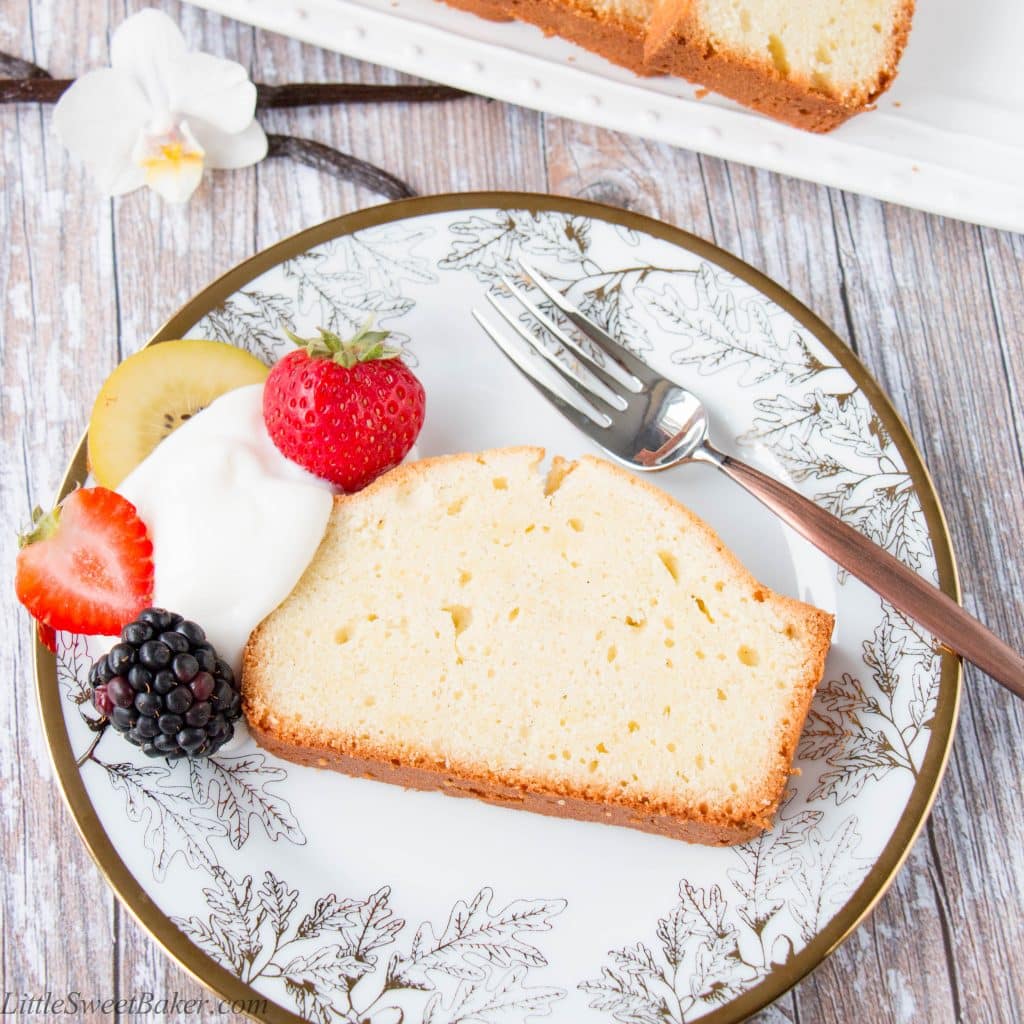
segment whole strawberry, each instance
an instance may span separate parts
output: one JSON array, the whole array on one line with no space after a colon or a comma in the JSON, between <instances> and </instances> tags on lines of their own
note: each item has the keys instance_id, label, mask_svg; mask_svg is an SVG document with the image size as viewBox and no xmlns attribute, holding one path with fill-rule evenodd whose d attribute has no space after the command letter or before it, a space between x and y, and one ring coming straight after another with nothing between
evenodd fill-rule
<instances>
[{"instance_id":1,"label":"whole strawberry","mask_svg":"<svg viewBox=\"0 0 1024 1024\"><path fill-rule=\"evenodd\" d=\"M264 388L263 414L270 437L284 456L348 492L356 491L401 462L413 445L424 422L425 396L422 384L400 358L397 350L384 345L388 332L370 330L369 322L350 340L344 341L336 334L320 327L318 337L305 340L287 332L300 349L285 356L272 369Z\"/></svg>"}]
</instances>

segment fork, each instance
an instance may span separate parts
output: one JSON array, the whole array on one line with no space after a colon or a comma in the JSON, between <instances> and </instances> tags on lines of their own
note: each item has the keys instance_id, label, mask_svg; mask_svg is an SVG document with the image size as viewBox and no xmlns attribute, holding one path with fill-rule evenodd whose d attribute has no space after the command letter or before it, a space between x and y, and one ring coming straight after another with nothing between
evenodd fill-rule
<instances>
[{"instance_id":1,"label":"fork","mask_svg":"<svg viewBox=\"0 0 1024 1024\"><path fill-rule=\"evenodd\" d=\"M566 365L490 292L486 297L506 324L565 378L577 403L562 397L536 375L536 364L510 343L485 315L475 308L472 314L493 342L544 396L597 445L622 464L641 472L655 472L690 463L706 463L725 473L821 551L931 633L945 650L972 662L1020 698L1024 698L1024 659L947 595L844 522L774 478L713 447L708 438L708 418L703 403L691 392L660 375L584 314L525 260L518 260L523 273L563 316L593 343L600 356L588 350L539 307L509 275L502 275L503 285L535 321L578 361L576 367Z\"/></svg>"}]
</instances>

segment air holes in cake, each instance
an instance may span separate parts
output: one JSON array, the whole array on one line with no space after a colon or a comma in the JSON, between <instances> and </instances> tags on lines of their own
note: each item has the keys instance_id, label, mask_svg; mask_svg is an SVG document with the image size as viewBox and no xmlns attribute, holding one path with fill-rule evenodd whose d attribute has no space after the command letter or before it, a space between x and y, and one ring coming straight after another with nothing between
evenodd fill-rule
<instances>
[{"instance_id":1,"label":"air holes in cake","mask_svg":"<svg viewBox=\"0 0 1024 1024\"><path fill-rule=\"evenodd\" d=\"M765 591L759 589L754 591L753 596L754 600L759 603L763 603L767 600L767 595Z\"/></svg>"},{"instance_id":2,"label":"air holes in cake","mask_svg":"<svg viewBox=\"0 0 1024 1024\"><path fill-rule=\"evenodd\" d=\"M750 13L746 8L740 10L740 21L741 29L745 32L749 32L752 27L752 21Z\"/></svg>"},{"instance_id":3,"label":"air holes in cake","mask_svg":"<svg viewBox=\"0 0 1024 1024\"><path fill-rule=\"evenodd\" d=\"M708 609L706 604L702 598L695 595L692 595L695 602L699 610L707 619L709 623L714 624L715 620Z\"/></svg>"},{"instance_id":4,"label":"air holes in cake","mask_svg":"<svg viewBox=\"0 0 1024 1024\"><path fill-rule=\"evenodd\" d=\"M784 44L778 35L773 34L769 36L768 45L768 49L773 63L777 71L785 78L789 75L790 67Z\"/></svg>"},{"instance_id":5,"label":"air holes in cake","mask_svg":"<svg viewBox=\"0 0 1024 1024\"><path fill-rule=\"evenodd\" d=\"M795 639L797 635L796 628L791 624L787 624L783 632L785 636L789 639Z\"/></svg>"},{"instance_id":6,"label":"air holes in cake","mask_svg":"<svg viewBox=\"0 0 1024 1024\"><path fill-rule=\"evenodd\" d=\"M375 696L369 695L364 698L363 703L364 707L373 707L376 702Z\"/></svg>"},{"instance_id":7,"label":"air holes in cake","mask_svg":"<svg viewBox=\"0 0 1024 1024\"><path fill-rule=\"evenodd\" d=\"M628 729L629 733L633 733L639 730L639 724L635 721L628 721Z\"/></svg>"},{"instance_id":8,"label":"air holes in cake","mask_svg":"<svg viewBox=\"0 0 1024 1024\"><path fill-rule=\"evenodd\" d=\"M603 742L599 742L596 746L596 752L603 754L607 754L608 750L606 746Z\"/></svg>"},{"instance_id":9,"label":"air holes in cake","mask_svg":"<svg viewBox=\"0 0 1024 1024\"><path fill-rule=\"evenodd\" d=\"M576 463L558 459L552 464L546 479L544 492L545 496L551 496L557 491L566 478L572 471L575 467Z\"/></svg>"},{"instance_id":10,"label":"air holes in cake","mask_svg":"<svg viewBox=\"0 0 1024 1024\"><path fill-rule=\"evenodd\" d=\"M456 637L460 636L470 625L472 618L472 610L466 606L456 605L447 606L442 609L450 615L455 632Z\"/></svg>"},{"instance_id":11,"label":"air holes in cake","mask_svg":"<svg viewBox=\"0 0 1024 1024\"><path fill-rule=\"evenodd\" d=\"M472 577L472 573L467 570L461 570L459 577L459 584L463 586L467 584L471 581Z\"/></svg>"},{"instance_id":12,"label":"air holes in cake","mask_svg":"<svg viewBox=\"0 0 1024 1024\"><path fill-rule=\"evenodd\" d=\"M679 565L677 557L673 553L666 551L659 551L657 555L667 571L674 581L678 582L679 576Z\"/></svg>"},{"instance_id":13,"label":"air holes in cake","mask_svg":"<svg viewBox=\"0 0 1024 1024\"><path fill-rule=\"evenodd\" d=\"M676 746L674 742L670 742L666 744L666 750L671 753L674 753L676 750Z\"/></svg>"},{"instance_id":14,"label":"air holes in cake","mask_svg":"<svg viewBox=\"0 0 1024 1024\"><path fill-rule=\"evenodd\" d=\"M608 647L606 658L609 663L614 662L617 656L617 648L614 644Z\"/></svg>"},{"instance_id":15,"label":"air holes in cake","mask_svg":"<svg viewBox=\"0 0 1024 1024\"><path fill-rule=\"evenodd\" d=\"M760 662L760 656L758 651L745 644L738 647L737 656L741 663L749 667L756 667Z\"/></svg>"},{"instance_id":16,"label":"air holes in cake","mask_svg":"<svg viewBox=\"0 0 1024 1024\"><path fill-rule=\"evenodd\" d=\"M337 628L334 634L334 640L336 644L343 645L349 642L351 638L351 629L348 625Z\"/></svg>"},{"instance_id":17,"label":"air holes in cake","mask_svg":"<svg viewBox=\"0 0 1024 1024\"><path fill-rule=\"evenodd\" d=\"M716 581L714 585L715 590L720 593L724 591L724 586L725 586L723 581Z\"/></svg>"},{"instance_id":18,"label":"air holes in cake","mask_svg":"<svg viewBox=\"0 0 1024 1024\"><path fill-rule=\"evenodd\" d=\"M591 760L588 765L588 772L593 773L597 771L599 764L598 760Z\"/></svg>"},{"instance_id":19,"label":"air holes in cake","mask_svg":"<svg viewBox=\"0 0 1024 1024\"><path fill-rule=\"evenodd\" d=\"M671 705L666 705L663 709L663 715L668 718L671 714Z\"/></svg>"},{"instance_id":20,"label":"air holes in cake","mask_svg":"<svg viewBox=\"0 0 1024 1024\"><path fill-rule=\"evenodd\" d=\"M699 660L705 660L706 656L705 652L699 649L694 651L695 657Z\"/></svg>"},{"instance_id":21,"label":"air holes in cake","mask_svg":"<svg viewBox=\"0 0 1024 1024\"><path fill-rule=\"evenodd\" d=\"M568 524L573 531L578 532L582 532L584 528L583 523L579 518L573 517L568 520Z\"/></svg>"},{"instance_id":22,"label":"air holes in cake","mask_svg":"<svg viewBox=\"0 0 1024 1024\"><path fill-rule=\"evenodd\" d=\"M492 487L496 490L508 490L508 480L504 477L496 477L492 479Z\"/></svg>"},{"instance_id":23,"label":"air holes in cake","mask_svg":"<svg viewBox=\"0 0 1024 1024\"><path fill-rule=\"evenodd\" d=\"M378 616L374 613L367 614L367 622L373 623L378 620Z\"/></svg>"},{"instance_id":24,"label":"air holes in cake","mask_svg":"<svg viewBox=\"0 0 1024 1024\"><path fill-rule=\"evenodd\" d=\"M664 640L664 647L671 648L675 646L675 642L673 638L667 636Z\"/></svg>"},{"instance_id":25,"label":"air holes in cake","mask_svg":"<svg viewBox=\"0 0 1024 1024\"><path fill-rule=\"evenodd\" d=\"M643 628L646 624L646 618L640 613L636 618L632 615L626 615L625 620L626 625L632 628L637 628L635 629Z\"/></svg>"},{"instance_id":26,"label":"air holes in cake","mask_svg":"<svg viewBox=\"0 0 1024 1024\"><path fill-rule=\"evenodd\" d=\"M466 497L461 497L448 504L447 513L450 516L456 516L462 511L467 499Z\"/></svg>"},{"instance_id":27,"label":"air holes in cake","mask_svg":"<svg viewBox=\"0 0 1024 1024\"><path fill-rule=\"evenodd\" d=\"M718 687L717 692L717 699L720 701L727 701L727 696L724 690Z\"/></svg>"},{"instance_id":28,"label":"air holes in cake","mask_svg":"<svg viewBox=\"0 0 1024 1024\"><path fill-rule=\"evenodd\" d=\"M562 755L563 759L567 761L571 759L571 752L566 749L562 749Z\"/></svg>"},{"instance_id":29,"label":"air holes in cake","mask_svg":"<svg viewBox=\"0 0 1024 1024\"><path fill-rule=\"evenodd\" d=\"M519 607L514 607L509 611L508 616L508 621L512 622L516 620L520 613Z\"/></svg>"},{"instance_id":30,"label":"air holes in cake","mask_svg":"<svg viewBox=\"0 0 1024 1024\"><path fill-rule=\"evenodd\" d=\"M526 535L532 532L536 529L536 525L532 523L525 527L524 532Z\"/></svg>"}]
</instances>

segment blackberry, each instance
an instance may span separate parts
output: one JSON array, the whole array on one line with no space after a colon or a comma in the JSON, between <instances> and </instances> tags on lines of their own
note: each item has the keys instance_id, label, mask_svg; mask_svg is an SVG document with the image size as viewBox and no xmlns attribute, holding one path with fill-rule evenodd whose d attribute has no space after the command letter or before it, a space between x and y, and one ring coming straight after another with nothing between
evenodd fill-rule
<instances>
[{"instance_id":1,"label":"blackberry","mask_svg":"<svg viewBox=\"0 0 1024 1024\"><path fill-rule=\"evenodd\" d=\"M112 727L149 756L174 758L207 756L214 753L234 735L234 722L241 717L241 697L231 669L216 653L200 626L164 609L148 608L122 630L119 643L90 667L89 678L94 708L109 719Z\"/></svg>"}]
</instances>

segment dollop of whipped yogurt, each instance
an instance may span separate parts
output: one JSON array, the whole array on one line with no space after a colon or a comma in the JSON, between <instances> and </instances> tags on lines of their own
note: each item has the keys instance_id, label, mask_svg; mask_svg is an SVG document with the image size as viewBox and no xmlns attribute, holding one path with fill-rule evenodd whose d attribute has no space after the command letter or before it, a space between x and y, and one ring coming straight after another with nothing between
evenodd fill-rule
<instances>
[{"instance_id":1,"label":"dollop of whipped yogurt","mask_svg":"<svg viewBox=\"0 0 1024 1024\"><path fill-rule=\"evenodd\" d=\"M154 606L167 608L199 623L218 652L238 674L248 635L293 589L313 557L325 531L332 506L333 487L280 454L267 433L262 412L263 384L241 387L224 394L169 435L124 480L117 490L135 505L150 534L154 550Z\"/></svg>"}]
</instances>

